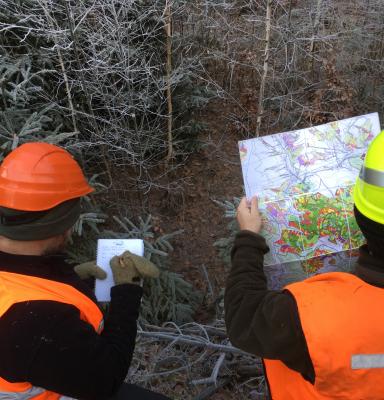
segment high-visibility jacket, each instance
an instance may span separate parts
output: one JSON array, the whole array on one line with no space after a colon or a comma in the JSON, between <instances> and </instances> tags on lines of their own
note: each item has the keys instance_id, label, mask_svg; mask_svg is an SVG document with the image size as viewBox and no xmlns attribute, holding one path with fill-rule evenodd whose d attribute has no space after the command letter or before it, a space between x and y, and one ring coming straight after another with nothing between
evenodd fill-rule
<instances>
[{"instance_id":1,"label":"high-visibility jacket","mask_svg":"<svg viewBox=\"0 0 384 400\"><path fill-rule=\"evenodd\" d=\"M6 272L0 272L0 317L14 304L27 301L42 300L54 301L69 304L75 306L80 312L80 318L92 325L96 332L100 333L103 327L103 317L101 312L97 305L88 297L70 285L58 282L36 277ZM68 397L34 386L28 382L23 382L11 383L0 377L0 399L25 400L31 399L42 400L49 400L68 399Z\"/></svg>"},{"instance_id":2,"label":"high-visibility jacket","mask_svg":"<svg viewBox=\"0 0 384 400\"><path fill-rule=\"evenodd\" d=\"M334 272L315 276L304 281L289 285L285 288L293 295L296 301L301 324L315 372L315 381L314 385L304 379L300 373L290 369L281 361L273 360L264 360L272 400L327 400L331 399L344 400L384 400L384 289L370 285L352 274Z\"/></svg>"}]
</instances>

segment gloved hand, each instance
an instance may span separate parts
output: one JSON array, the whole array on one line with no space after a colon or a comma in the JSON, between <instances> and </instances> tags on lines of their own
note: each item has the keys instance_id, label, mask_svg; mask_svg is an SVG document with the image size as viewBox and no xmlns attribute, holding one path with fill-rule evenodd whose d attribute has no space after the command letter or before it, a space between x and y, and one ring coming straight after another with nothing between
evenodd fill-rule
<instances>
[{"instance_id":1,"label":"gloved hand","mask_svg":"<svg viewBox=\"0 0 384 400\"><path fill-rule=\"evenodd\" d=\"M116 285L127 283L140 284L140 279L146 277L155 278L159 277L160 273L159 269L151 262L145 258L138 256L134 254L129 251L125 251L124 253L119 256L116 256L111 259L110 263L113 274L114 281Z\"/></svg>"},{"instance_id":2,"label":"gloved hand","mask_svg":"<svg viewBox=\"0 0 384 400\"><path fill-rule=\"evenodd\" d=\"M98 266L97 266L95 261L91 261L89 262L83 263L78 265L74 267L74 270L80 278L81 279L86 279L93 278L102 280L106 279L107 275L107 274L103 269Z\"/></svg>"}]
</instances>

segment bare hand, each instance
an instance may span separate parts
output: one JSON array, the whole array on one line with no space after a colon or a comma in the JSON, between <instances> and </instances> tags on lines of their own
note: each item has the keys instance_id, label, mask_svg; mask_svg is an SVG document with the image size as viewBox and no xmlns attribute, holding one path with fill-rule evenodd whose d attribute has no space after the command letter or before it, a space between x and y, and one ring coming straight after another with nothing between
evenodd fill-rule
<instances>
[{"instance_id":1,"label":"bare hand","mask_svg":"<svg viewBox=\"0 0 384 400\"><path fill-rule=\"evenodd\" d=\"M250 205L245 196L241 201L238 207L237 212L237 220L241 231L242 230L247 230L255 233L259 233L261 229L262 225L262 221L258 206L258 201L257 197L252 197Z\"/></svg>"}]
</instances>

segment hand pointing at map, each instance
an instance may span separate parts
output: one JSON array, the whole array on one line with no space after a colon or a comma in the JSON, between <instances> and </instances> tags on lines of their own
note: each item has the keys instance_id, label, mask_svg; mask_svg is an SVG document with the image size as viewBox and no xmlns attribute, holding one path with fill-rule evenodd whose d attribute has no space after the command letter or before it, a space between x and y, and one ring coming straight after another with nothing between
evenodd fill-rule
<instances>
[{"instance_id":1,"label":"hand pointing at map","mask_svg":"<svg viewBox=\"0 0 384 400\"><path fill-rule=\"evenodd\" d=\"M252 197L250 204L249 203L245 196L241 201L238 207L237 212L237 220L241 231L242 230L247 230L255 233L259 233L261 229L262 225L262 221L258 206L258 201L257 197Z\"/></svg>"}]
</instances>

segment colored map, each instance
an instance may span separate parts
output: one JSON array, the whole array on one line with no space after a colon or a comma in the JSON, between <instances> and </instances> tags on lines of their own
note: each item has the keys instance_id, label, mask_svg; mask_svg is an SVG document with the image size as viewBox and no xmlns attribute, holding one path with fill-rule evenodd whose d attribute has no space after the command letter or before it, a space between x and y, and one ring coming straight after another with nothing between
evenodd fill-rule
<instances>
[{"instance_id":1,"label":"colored map","mask_svg":"<svg viewBox=\"0 0 384 400\"><path fill-rule=\"evenodd\" d=\"M300 281L309 277L314 274L329 272L353 272L358 256L358 251L347 251L331 254L324 256L318 257L303 261L295 261L270 265L265 267L265 271L269 288L275 290L280 290L290 283Z\"/></svg>"},{"instance_id":2,"label":"colored map","mask_svg":"<svg viewBox=\"0 0 384 400\"><path fill-rule=\"evenodd\" d=\"M303 261L311 258L358 248L363 242L363 238L354 218L353 211L352 186L336 189L331 195L327 192L323 193L318 192L304 195L294 196L290 199L285 199L278 201L269 201L260 205L264 220L264 227L262 233L270 246L271 250L266 257L266 264L269 265L298 260Z\"/></svg>"},{"instance_id":3,"label":"colored map","mask_svg":"<svg viewBox=\"0 0 384 400\"><path fill-rule=\"evenodd\" d=\"M263 197L265 201L291 197L293 195L328 191L331 196L333 189L353 184L360 170L367 147L372 140L380 131L380 126L378 114L375 113L343 120L315 127L272 135L268 136L239 142L239 147L246 194L249 199L256 194Z\"/></svg>"},{"instance_id":4,"label":"colored map","mask_svg":"<svg viewBox=\"0 0 384 400\"><path fill-rule=\"evenodd\" d=\"M278 134L239 142L239 147L246 193L248 199L257 194L264 221L262 233L266 238L271 250L266 256L265 265L278 265L284 263L300 262L301 267L308 271L320 269L320 265L317 259L327 255L350 251L360 246L364 240L354 219L353 210L352 188L363 162L366 150L370 142L380 131L378 113L374 113L306 129Z\"/></svg>"}]
</instances>

